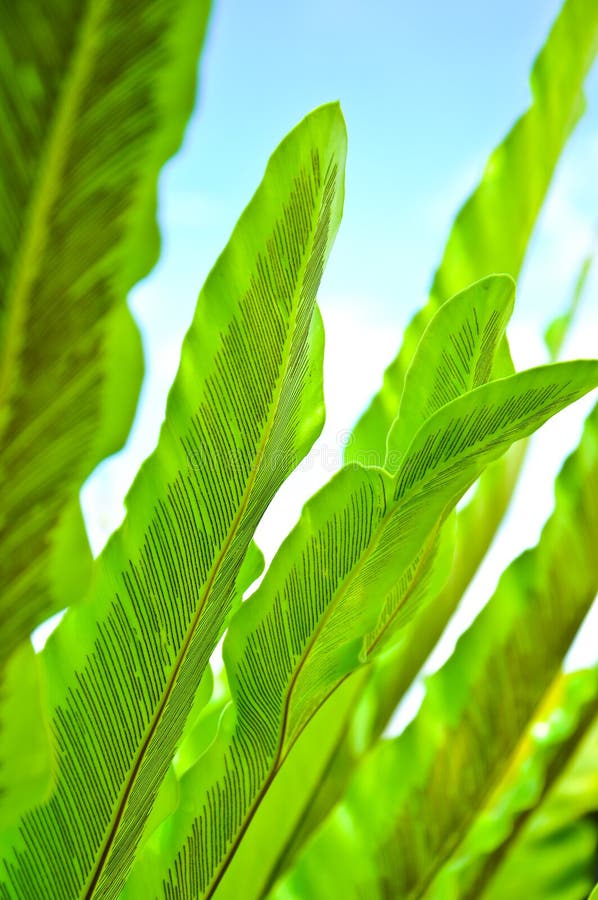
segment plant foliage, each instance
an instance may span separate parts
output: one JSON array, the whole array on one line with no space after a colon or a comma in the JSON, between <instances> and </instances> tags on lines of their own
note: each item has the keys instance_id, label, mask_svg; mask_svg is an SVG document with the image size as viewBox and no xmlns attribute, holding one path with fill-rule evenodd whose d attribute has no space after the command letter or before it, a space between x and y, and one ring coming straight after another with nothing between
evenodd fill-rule
<instances>
[{"instance_id":1,"label":"plant foliage","mask_svg":"<svg viewBox=\"0 0 598 900\"><path fill-rule=\"evenodd\" d=\"M414 318L379 393L357 425L342 469L308 503L256 589L264 561L252 538L278 488L312 447L323 426L323 327L315 296L343 213L346 130L338 103L316 108L282 141L200 294L170 393L157 447L140 469L126 499L126 518L95 562L90 557L77 496L83 481L99 461L122 445L131 424L142 372L139 338L126 304L127 293L156 260L155 191L159 169L180 143L193 98L196 65L209 13L204 0L33 4L0 4L0 88L3 232L0 241L0 469L3 483L0 670L0 897L9 900L97 898L303 897L584 897L591 888L597 833L589 817L598 801L594 754L598 700L596 668L563 675L563 659L598 591L598 413L589 414L581 441L557 478L555 507L538 544L508 566L494 594L443 667L427 681L425 699L414 721L395 739L382 738L383 728L440 637L504 516L530 435L551 417L598 386L598 360L555 362L579 302L590 262L586 260L570 309L546 331L551 363L516 373L506 339L517 277L557 161L582 108L582 86L598 49L598 9L592 0L567 0L532 71L533 103L491 157L480 184L458 215L426 305ZM40 655L27 638L44 617L66 606L68 612ZM223 670L213 674L209 663L223 635Z\"/></svg>"}]
</instances>

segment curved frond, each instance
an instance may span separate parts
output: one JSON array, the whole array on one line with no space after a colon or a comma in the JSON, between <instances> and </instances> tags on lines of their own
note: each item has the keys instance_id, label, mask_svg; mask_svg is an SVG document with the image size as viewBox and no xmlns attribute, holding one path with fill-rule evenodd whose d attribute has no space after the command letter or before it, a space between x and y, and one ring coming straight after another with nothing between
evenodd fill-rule
<instances>
[{"instance_id":1,"label":"curved frond","mask_svg":"<svg viewBox=\"0 0 598 900\"><path fill-rule=\"evenodd\" d=\"M380 735L394 710L433 649L489 547L509 505L526 451L526 442L520 442L483 474L472 498L458 513L452 566L449 578L433 600L424 606L402 632L402 643L394 653L376 657L348 705L349 714L331 756L322 762L322 773L308 812L303 814L294 840L288 846L276 869L280 874L306 838L338 800L364 747ZM578 103L582 81L557 79L551 63L576 54L577 16L588 14L586 37L591 43L598 27L595 11L576 3L565 3L559 28L550 35L536 63L543 71L542 80L550 94L561 92L559 108L544 106L538 87L533 107L519 122L496 151L479 186L461 211L450 237L439 273L450 272L455 289L460 288L459 275L461 263L475 271L477 248L458 240L462 228L466 234L474 221L500 213L518 190L518 180L509 176L510 168L522 152L531 168L537 167L546 154L552 152L554 157L549 167L554 165L565 144L568 134L550 151L550 142L535 139L535 130L553 132L551 116L559 117L567 105L572 111ZM389 391L386 405L385 386L357 425L355 440L347 449L347 459L370 458L371 441L380 453L387 438L386 433L401 403L401 392L392 395L397 388L392 366L387 373ZM551 358L555 360L578 303L585 279L582 271L569 309L550 326L548 339ZM419 335L426 326L426 315L414 319L399 358L407 369ZM511 221L502 239L515 235L515 244L520 240L523 255L534 222ZM494 176L492 172L494 158L498 158L501 190L495 193L487 186ZM487 261L492 268L504 270L514 253L509 252ZM322 730L327 731L339 726L322 715ZM536 205L536 217L542 201L540 196ZM490 254L498 244L485 248ZM551 180L548 176L544 188L545 193ZM481 266L476 274L485 274Z\"/></svg>"},{"instance_id":2,"label":"curved frond","mask_svg":"<svg viewBox=\"0 0 598 900\"><path fill-rule=\"evenodd\" d=\"M388 434L385 466L390 472L395 472L421 422L451 401L490 380L498 346L512 313L515 297L515 284L509 276L494 275L483 279L455 295L432 319L420 341L406 375L405 386L397 416Z\"/></svg>"},{"instance_id":3,"label":"curved frond","mask_svg":"<svg viewBox=\"0 0 598 900\"><path fill-rule=\"evenodd\" d=\"M458 214L433 283L428 304L414 318L406 331L400 352L385 373L384 384L356 426L351 443L347 447L347 461L367 452L384 453L388 431L399 408L406 374L421 335L438 305L467 281L497 270L517 275L523 262L529 239L551 181L553 171L583 105L582 86L598 50L598 10L589 0L566 0L561 11L533 67L531 81L534 102L491 156L481 181ZM525 455L525 444L520 442L483 474L472 498L457 514L454 559L451 576L435 601L424 608L412 626L417 629L417 640L406 632L404 646L393 659L387 657L375 663L368 703L360 704L359 716L368 715L372 723L372 733L380 732L397 703L429 655L492 542L510 502ZM495 374L510 371L506 344ZM558 354L560 339L552 344L553 357ZM567 314L557 328L567 327L570 318ZM338 752L346 758L347 748Z\"/></svg>"},{"instance_id":4,"label":"curved frond","mask_svg":"<svg viewBox=\"0 0 598 900\"><path fill-rule=\"evenodd\" d=\"M489 467L479 480L473 498L457 513L451 571L436 596L416 613L416 617L401 633L401 646L393 653L377 657L368 671L368 676L360 679L360 689L348 705L348 716L332 755L322 762L316 796L311 799L309 812L302 815L294 840L290 843L275 869L279 873L284 870L295 852L340 797L365 746L379 737L397 706L435 646L493 540L511 500L526 452L526 442L518 442L505 456ZM547 327L546 340L551 362L557 358L577 311L586 283L592 260L590 256L583 261L568 307ZM338 723L327 722L322 715L322 728L328 731Z\"/></svg>"}]
</instances>

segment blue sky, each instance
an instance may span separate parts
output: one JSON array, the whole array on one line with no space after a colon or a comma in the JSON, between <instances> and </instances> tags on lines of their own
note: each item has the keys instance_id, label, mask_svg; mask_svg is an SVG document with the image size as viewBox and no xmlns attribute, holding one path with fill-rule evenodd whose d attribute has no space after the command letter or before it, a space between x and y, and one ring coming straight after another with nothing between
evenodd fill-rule
<instances>
[{"instance_id":1,"label":"blue sky","mask_svg":"<svg viewBox=\"0 0 598 900\"><path fill-rule=\"evenodd\" d=\"M314 106L340 98L349 131L346 204L343 225L323 284L327 294L338 303L362 299L372 318L390 324L402 322L406 311L414 308L424 293L456 208L477 179L489 152L529 101L528 75L531 62L560 6L558 0L491 2L351 2L305 0L297 4L216 0L201 70L198 105L182 152L169 166L160 184L165 257L154 279L158 304L164 314L163 288L180 288L166 315L173 328L189 320L198 289L260 178L267 158L284 134ZM594 77L589 92L598 98L598 77ZM589 116L577 141L591 130ZM596 132L596 109L590 111Z\"/></svg>"},{"instance_id":2,"label":"blue sky","mask_svg":"<svg viewBox=\"0 0 598 900\"><path fill-rule=\"evenodd\" d=\"M379 384L384 367L396 352L405 322L423 300L456 210L479 179L489 153L530 101L528 71L560 6L559 0L490 0L486 2L426 0L417 2L310 0L292 4L262 0L216 0L200 71L198 102L181 152L164 170L159 190L163 251L159 266L134 292L130 303L143 331L148 370L134 431L125 453L101 466L84 491L83 500L92 540L97 550L122 514L122 498L139 464L155 445L168 388L176 369L179 345L191 317L200 287L260 179L268 157L285 133L316 105L339 98L347 122L349 138L345 216L319 295L327 330L326 384L328 423L318 449L282 491L267 516L258 538L269 556L298 515L303 501L324 481L339 462L342 438ZM588 81L589 110L568 148L537 233L520 287L513 343L523 363L541 361L540 323L564 305L598 220L598 69ZM521 547L534 541L551 505L551 483L564 452L575 444L582 417L580 410L546 428L530 470L530 486L511 522L519 522L483 577L478 596L487 595L499 570ZM592 279L586 300L586 318L570 346L575 355L597 355L596 278Z\"/></svg>"}]
</instances>

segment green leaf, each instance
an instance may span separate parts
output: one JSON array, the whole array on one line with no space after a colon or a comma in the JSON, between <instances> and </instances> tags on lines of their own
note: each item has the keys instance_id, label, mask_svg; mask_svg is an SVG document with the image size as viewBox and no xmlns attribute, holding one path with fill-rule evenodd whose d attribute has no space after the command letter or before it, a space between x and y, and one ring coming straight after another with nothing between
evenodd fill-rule
<instances>
[{"instance_id":1,"label":"green leaf","mask_svg":"<svg viewBox=\"0 0 598 900\"><path fill-rule=\"evenodd\" d=\"M171 769L178 781L202 756L216 737L220 720L231 699L225 671L216 660L216 676L213 672L211 666L207 666L198 688L173 760ZM262 573L265 561L263 555L255 543L251 542L244 560L240 568L234 595L231 604L231 615L238 609L242 601L242 597L249 587ZM152 828L146 827L146 833L153 831L162 820L155 815L153 810L151 818L157 820Z\"/></svg>"},{"instance_id":2,"label":"green leaf","mask_svg":"<svg viewBox=\"0 0 598 900\"><path fill-rule=\"evenodd\" d=\"M437 538L424 550L415 569L416 579L408 569L385 601L377 626L367 637L363 651L372 663L355 681L352 691L345 692L346 702L344 708L337 702L325 704L311 730L317 733L311 743L319 749L311 755L294 751L290 766L300 766L305 786L310 782L313 796L293 795L295 803L287 796L284 807L285 829L279 825L266 837L264 828L252 825L242 847L243 863L246 869L252 856L259 859L263 865L262 879L269 885L284 872L304 842L340 798L362 754L379 737L396 706L420 670L487 547L489 533L499 525L526 445L522 441L482 476L475 499L456 515L456 523L445 523ZM423 336L409 372L402 406L415 411L427 408L427 399L441 379L435 376L435 349L442 348L443 375L449 397L472 388L476 371L488 379L512 304L513 284L509 276L490 276L443 304ZM471 334L483 335L482 323L489 325L490 340L471 340ZM271 820L280 823L280 813L271 809ZM394 428L401 434L401 413ZM394 646L394 652L379 653ZM452 356L447 349L459 350ZM469 377L453 375L466 372ZM272 806L270 796L265 807ZM378 655L371 659L373 649Z\"/></svg>"},{"instance_id":3,"label":"green leaf","mask_svg":"<svg viewBox=\"0 0 598 900\"><path fill-rule=\"evenodd\" d=\"M403 633L402 645L397 653L377 659L370 672L370 686L364 685L364 692L355 714L361 720L368 717L371 737L376 738L386 725L390 716L430 654L489 548L507 509L520 472L526 450L526 442L519 442L503 457L485 471L477 484L473 498L457 513L452 569L446 583L434 599L421 610L416 619ZM576 313L588 273L589 259L584 262L568 311L549 326L552 362L558 357L563 341ZM340 759L346 762L353 756L350 747L352 726L348 726L346 732L346 746L338 751ZM477 216L482 217L481 198L484 192L484 179L471 202ZM450 268L455 260L448 249L457 245L453 242L447 250L443 266ZM340 768L331 764L339 785L345 781L348 771L341 777ZM508 137L503 152L507 155L505 172L511 158L507 151L512 138ZM570 4L563 9L563 16L575 15L574 7ZM485 209L490 216L494 211L490 202ZM549 53L551 37L541 56ZM497 361L498 365L509 364L503 357ZM551 78L552 69L546 69L545 78ZM511 186L505 176L505 189L510 190ZM461 218L467 220L465 209L461 213ZM536 146L542 152L546 151L544 146ZM576 29L572 26L569 31L572 35ZM408 353L404 360L408 366Z\"/></svg>"},{"instance_id":4,"label":"green leaf","mask_svg":"<svg viewBox=\"0 0 598 900\"><path fill-rule=\"evenodd\" d=\"M439 528L432 533L432 539L427 541L413 563L405 571L386 596L377 622L364 638L362 652L365 661L395 645L399 638L404 643L406 626L412 623L418 612L430 602L430 598L436 597L450 576L454 557L455 517L454 513Z\"/></svg>"},{"instance_id":5,"label":"green leaf","mask_svg":"<svg viewBox=\"0 0 598 900\"><path fill-rule=\"evenodd\" d=\"M44 5L28 0L0 8L0 206L3 224L0 236L0 477L2 488L0 588L0 664L51 613L81 599L90 577L91 558L77 497L83 482L100 460L122 447L134 415L143 369L140 338L126 304L127 291L156 263L159 242L155 215L157 178L162 165L177 150L193 105L197 61L209 9L208 0L161 0L149 5L141 0L51 0Z\"/></svg>"},{"instance_id":6,"label":"green leaf","mask_svg":"<svg viewBox=\"0 0 598 900\"><path fill-rule=\"evenodd\" d=\"M268 896L274 880L269 874L286 843L292 836L296 819L311 814L311 799L321 774L317 761L328 759L343 727L345 710L358 695L355 683L366 670L365 666L342 683L315 715L298 738L287 761L278 772L262 802L257 809L223 879L215 892L219 900L236 900L240 895L248 899ZM158 841L156 848L158 853L161 845ZM320 717L325 714L323 722Z\"/></svg>"},{"instance_id":7,"label":"green leaf","mask_svg":"<svg viewBox=\"0 0 598 900\"><path fill-rule=\"evenodd\" d=\"M386 467L391 473L396 472L421 424L452 401L462 397L490 379L499 347L514 306L515 284L509 276L490 276L462 291L442 306L424 332L406 377L405 389L398 415L388 435L387 444ZM388 646L398 626L402 629L429 597L433 597L440 591L452 568L454 549L454 520L449 531L443 523L425 545L391 590L385 601L376 626L364 639L363 653L366 658ZM407 620L403 612L407 608Z\"/></svg>"},{"instance_id":8,"label":"green leaf","mask_svg":"<svg viewBox=\"0 0 598 900\"><path fill-rule=\"evenodd\" d=\"M436 875L450 872L455 878L467 870L462 855L496 787L507 775L520 750L520 742L558 672L563 656L598 591L598 561L595 550L598 533L598 512L594 500L598 487L598 406L587 421L581 445L566 463L556 485L556 506L537 547L523 554L506 570L490 603L460 640L452 657L428 682L426 697L417 718L397 740L380 742L362 764L341 807L327 821L298 862L280 896L325 896L325 878L337 878L340 896L427 896ZM336 864L332 873L324 870L334 845ZM495 382L477 391L489 390L501 382ZM458 896L465 886L456 881Z\"/></svg>"},{"instance_id":9,"label":"green leaf","mask_svg":"<svg viewBox=\"0 0 598 900\"><path fill-rule=\"evenodd\" d=\"M596 669L557 679L558 699L552 698L549 708L541 711L522 740L502 782L489 787L488 794L467 837L448 858L433 884L406 885L398 880L416 858L412 850L435 838L436 821L425 816L423 821L405 816L404 795L395 764L385 760L381 747L366 761L367 773L359 774L346 800L307 848L296 871L282 881L270 895L280 900L306 896L333 897L332 883L343 897L422 897L449 900L472 898L526 898L530 897L581 898L588 896L588 865L597 844L591 828L575 825L536 840L504 875L500 867L535 807L541 803L595 719L598 708L598 681ZM415 766L402 770L410 788L417 784L428 813L442 790L440 782L435 786L438 796L426 799L427 780L419 782ZM368 803L372 806L380 792L373 779L379 784L391 774L391 795L383 810L364 811ZM446 782L458 765L467 766L468 760L459 755L460 745L456 741L454 762L444 758ZM446 804L435 809L441 825L450 817L452 791L446 784ZM324 854L339 846L337 862L326 865ZM404 846L404 836L410 822L413 835ZM393 796L399 809L393 821ZM463 781L471 770L465 769Z\"/></svg>"},{"instance_id":10,"label":"green leaf","mask_svg":"<svg viewBox=\"0 0 598 900\"><path fill-rule=\"evenodd\" d=\"M457 515L453 561L449 576L433 600L418 611L414 621L400 624L408 626L401 631L402 642L397 652L377 658L369 669L368 676L360 679L360 688L348 704L346 724L330 759L321 761L322 780L318 788L319 796L314 798L298 829L295 846L299 846L339 796L365 744L373 740L381 733L394 709L427 659L490 545L507 508L524 458L526 447L525 442L519 442L501 459L491 465L481 478L473 498ZM426 383L426 367L421 365L416 380L412 361L406 382ZM509 369L509 361L504 352L497 361L497 368ZM334 725L323 717L322 729L330 729ZM410 407L417 413L417 392ZM389 460L387 447L387 465L396 463L397 454ZM403 395L399 409L406 407L406 399ZM420 354L423 343L419 342L416 355ZM360 458L360 452L355 452L351 458ZM278 865L284 867L288 861L281 860ZM362 457L371 460L372 454L368 453ZM291 844L286 853L294 853ZM449 303L441 305L442 311Z\"/></svg>"},{"instance_id":11,"label":"green leaf","mask_svg":"<svg viewBox=\"0 0 598 900\"><path fill-rule=\"evenodd\" d=\"M444 304L425 330L406 375L404 391L397 416L388 434L385 468L395 473L420 424L448 403L490 380L496 352L513 309L515 297L515 284L509 276L490 276L465 289Z\"/></svg>"},{"instance_id":12,"label":"green leaf","mask_svg":"<svg viewBox=\"0 0 598 900\"><path fill-rule=\"evenodd\" d=\"M451 383L444 396L448 400L486 378L491 368L498 343L513 305L514 284L508 276L491 276L456 296L440 310L421 343L419 350L419 364L414 364L415 376L411 381L416 396L422 382L432 396L438 379L432 375L439 347L451 347L454 355L442 353L440 363L442 377ZM397 630L404 628L407 619L435 586L445 581L451 564L452 546L445 524L443 530L444 540L434 542L417 567L417 579L412 579L410 568L388 597L372 638L378 650L393 640ZM302 740L305 748L293 750L293 767L300 765L304 789L310 777L317 784L319 761L324 761L324 745L329 746L329 752L333 751L336 722L342 723L355 707L355 691L346 691L345 707L335 699L330 708L330 715L324 714L318 734L317 722L310 730L316 735L311 745L318 750L310 755L308 749L309 739ZM272 810L272 792L270 792L266 808L261 817L265 824L251 823L251 833L243 843L243 871L253 870L257 879L259 865L265 863L266 853L257 849L267 846L269 850L283 846L285 838L278 810ZM304 807L301 796L294 791L299 807L297 811L287 797L281 800L286 824ZM417 411L425 408L422 398L423 393L420 389L413 408L413 420ZM274 834L264 836L268 816L277 824ZM284 797L280 784L288 777L277 775L277 795ZM200 750L206 749L203 733L198 744ZM214 719L220 714L216 707L213 712ZM428 406L431 414L438 404ZM211 738L210 722L206 724ZM187 752L187 760L194 755ZM406 616L400 609L407 608ZM255 852L245 848L248 844ZM235 860L236 869L241 864Z\"/></svg>"},{"instance_id":13,"label":"green leaf","mask_svg":"<svg viewBox=\"0 0 598 900\"><path fill-rule=\"evenodd\" d=\"M181 805L164 830L158 853L141 855L129 879L127 896L143 897L152 884L162 884L166 896L188 897L211 896L222 878L250 822L294 744L321 704L368 656L362 640L376 624L384 601L405 571L416 564L422 548L483 468L516 440L526 436L553 413L598 384L598 362L578 362L543 367L483 385L439 409L418 431L395 478L379 470L353 466L342 469L306 506L299 523L284 542L259 588L234 617L224 642L224 657L235 709L223 724L221 738L181 781Z\"/></svg>"},{"instance_id":14,"label":"green leaf","mask_svg":"<svg viewBox=\"0 0 598 900\"><path fill-rule=\"evenodd\" d=\"M263 181L206 282L182 354L156 451L143 465L127 498L127 517L98 560L93 586L85 602L69 611L43 653L59 756L58 788L47 805L27 816L5 843L5 893L21 898L43 895L61 898L118 896L157 793L176 750L201 677L234 605L244 576L239 574L258 521L281 483L310 448L323 423L322 376L323 334L314 296L341 217L347 135L339 108L335 103L313 112L285 139L270 160Z\"/></svg>"},{"instance_id":15,"label":"green leaf","mask_svg":"<svg viewBox=\"0 0 598 900\"><path fill-rule=\"evenodd\" d=\"M230 693L224 671L220 669L215 679L210 666L205 671L200 687L196 693L193 706L189 714L184 731L173 761L173 769L178 779L196 763L216 736L220 719L226 707L230 702ZM242 597L263 571L265 562L264 555L252 540L239 571L234 597L230 608L234 612L240 605Z\"/></svg>"},{"instance_id":16,"label":"green leaf","mask_svg":"<svg viewBox=\"0 0 598 900\"><path fill-rule=\"evenodd\" d=\"M345 458L346 462L359 461L366 454L376 454L384 460L387 434L397 414L407 371L423 331L440 305L463 287L493 272L505 272L517 279L534 225L544 200L558 159L583 108L583 84L598 50L598 8L594 0L567 0L534 64L531 75L533 103L491 155L482 179L457 216L447 243L443 259L435 275L428 302L415 316L406 330L400 351L385 372L383 386L354 428L352 441L347 444Z\"/></svg>"}]
</instances>

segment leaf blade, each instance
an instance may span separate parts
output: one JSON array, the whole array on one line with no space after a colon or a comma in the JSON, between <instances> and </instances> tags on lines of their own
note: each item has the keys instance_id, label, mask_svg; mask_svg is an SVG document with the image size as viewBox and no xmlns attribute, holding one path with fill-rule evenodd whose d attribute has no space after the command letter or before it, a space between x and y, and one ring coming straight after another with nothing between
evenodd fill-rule
<instances>
[{"instance_id":1,"label":"leaf blade","mask_svg":"<svg viewBox=\"0 0 598 900\"><path fill-rule=\"evenodd\" d=\"M385 466L390 472L395 472L420 424L449 402L490 380L500 340L504 337L506 325L512 313L515 296L515 285L511 277L498 275L485 278L465 289L446 302L435 315L423 334L405 377L405 385L397 417L388 434Z\"/></svg>"}]
</instances>

